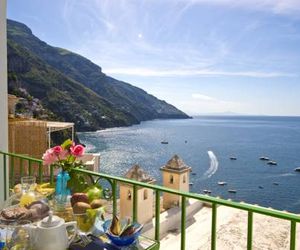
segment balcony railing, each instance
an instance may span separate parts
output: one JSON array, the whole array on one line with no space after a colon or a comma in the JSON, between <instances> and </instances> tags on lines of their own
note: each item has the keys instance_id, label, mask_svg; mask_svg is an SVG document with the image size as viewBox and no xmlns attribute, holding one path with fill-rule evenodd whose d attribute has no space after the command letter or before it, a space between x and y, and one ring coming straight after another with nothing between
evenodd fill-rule
<instances>
[{"instance_id":1,"label":"balcony railing","mask_svg":"<svg viewBox=\"0 0 300 250\"><path fill-rule=\"evenodd\" d=\"M282 219L290 222L290 250L296 250L296 224L300 222L300 216L290 213L248 204L235 202L231 201L199 194L184 192L156 185L145 183L101 173L98 173L81 169L76 169L77 172L86 174L95 178L95 180L104 179L110 183L112 190L113 215L117 213L117 187L118 183L125 183L131 185L133 188L133 212L132 210L133 220L137 220L137 191L138 187L141 187L154 190L155 194L155 239L158 243L160 240L160 197L163 192L177 195L181 197L181 250L184 250L186 245L186 203L188 198L195 199L206 203L210 203L212 207L211 240L211 249L216 250L217 224L217 210L220 205L247 211L248 215L247 228L247 249L251 250L253 241L253 216L255 213ZM5 174L8 170L8 166L10 166L9 180L12 186L14 183L14 170L18 166L14 163L19 162L19 168L20 176L24 171L24 162L27 162L28 170L28 174L33 174L32 166L37 164L38 172L38 182L43 182L43 166L41 160L15 154L2 152L0 150L0 155L2 155L2 161ZM50 167L49 181L53 184L54 180L53 167ZM8 184L5 180L3 189L7 191Z\"/></svg>"}]
</instances>

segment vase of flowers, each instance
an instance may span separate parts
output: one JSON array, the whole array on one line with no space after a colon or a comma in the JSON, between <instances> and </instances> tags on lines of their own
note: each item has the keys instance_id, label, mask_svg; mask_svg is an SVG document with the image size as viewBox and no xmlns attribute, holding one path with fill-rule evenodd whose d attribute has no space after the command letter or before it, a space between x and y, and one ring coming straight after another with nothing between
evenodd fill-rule
<instances>
[{"instance_id":1,"label":"vase of flowers","mask_svg":"<svg viewBox=\"0 0 300 250\"><path fill-rule=\"evenodd\" d=\"M56 146L47 150L42 157L44 165L51 165L60 169L60 171L57 176L56 183L56 198L57 202L61 203L65 203L67 201L67 197L71 192L75 192L80 191L86 188L87 184L84 177L78 173L72 171L77 168L82 168L83 164L79 157L84 156L85 148L80 144L75 144L72 140L68 139L61 145Z\"/></svg>"}]
</instances>

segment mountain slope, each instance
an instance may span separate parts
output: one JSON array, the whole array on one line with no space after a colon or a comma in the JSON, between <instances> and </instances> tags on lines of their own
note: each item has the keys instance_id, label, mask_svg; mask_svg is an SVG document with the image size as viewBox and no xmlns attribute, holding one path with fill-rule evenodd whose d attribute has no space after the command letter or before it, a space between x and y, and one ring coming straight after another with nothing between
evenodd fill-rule
<instances>
[{"instance_id":1,"label":"mountain slope","mask_svg":"<svg viewBox=\"0 0 300 250\"><path fill-rule=\"evenodd\" d=\"M145 120L160 118L189 118L186 114L175 108L175 107L148 94L143 90L121 81L119 81L106 75L102 72L101 68L87 59L79 55L60 48L53 47L48 45L34 36L29 28L23 24L14 21L8 20L8 52L9 74L9 90L15 89L20 85L26 88L31 95L40 99L45 106L59 117L63 118L64 120L75 121L79 130L92 130L105 127L130 125ZM72 114L72 105L75 105L78 112Z\"/></svg>"}]
</instances>

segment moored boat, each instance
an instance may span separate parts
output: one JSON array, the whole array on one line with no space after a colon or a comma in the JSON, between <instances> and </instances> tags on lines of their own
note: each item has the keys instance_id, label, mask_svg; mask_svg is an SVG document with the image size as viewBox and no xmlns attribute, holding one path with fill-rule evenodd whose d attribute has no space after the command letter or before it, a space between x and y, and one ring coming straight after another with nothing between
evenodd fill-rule
<instances>
[{"instance_id":1,"label":"moored boat","mask_svg":"<svg viewBox=\"0 0 300 250\"><path fill-rule=\"evenodd\" d=\"M269 165L277 165L277 163L278 162L274 161L271 160L266 163Z\"/></svg>"},{"instance_id":2,"label":"moored boat","mask_svg":"<svg viewBox=\"0 0 300 250\"><path fill-rule=\"evenodd\" d=\"M229 189L228 192L231 193L236 193L238 191L234 189Z\"/></svg>"},{"instance_id":3,"label":"moored boat","mask_svg":"<svg viewBox=\"0 0 300 250\"><path fill-rule=\"evenodd\" d=\"M228 182L220 181L219 181L218 184L219 185L223 186L228 184L226 183Z\"/></svg>"},{"instance_id":4,"label":"moored boat","mask_svg":"<svg viewBox=\"0 0 300 250\"><path fill-rule=\"evenodd\" d=\"M263 156L262 155L259 159L263 161L269 161L270 160L269 157Z\"/></svg>"},{"instance_id":5,"label":"moored boat","mask_svg":"<svg viewBox=\"0 0 300 250\"><path fill-rule=\"evenodd\" d=\"M205 190L207 189L203 190L203 193L207 194L211 194L211 190Z\"/></svg>"}]
</instances>

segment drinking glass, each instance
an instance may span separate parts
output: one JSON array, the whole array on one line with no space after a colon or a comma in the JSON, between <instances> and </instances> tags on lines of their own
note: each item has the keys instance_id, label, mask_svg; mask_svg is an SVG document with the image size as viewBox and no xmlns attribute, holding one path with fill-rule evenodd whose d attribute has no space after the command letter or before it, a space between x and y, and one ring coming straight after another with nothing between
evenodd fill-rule
<instances>
[{"instance_id":1,"label":"drinking glass","mask_svg":"<svg viewBox=\"0 0 300 250\"><path fill-rule=\"evenodd\" d=\"M93 230L94 225L96 217L96 214L91 214L87 212L86 213L76 214L74 214L74 218L77 223L77 227L80 232L83 233L87 234L92 232Z\"/></svg>"},{"instance_id":2,"label":"drinking glass","mask_svg":"<svg viewBox=\"0 0 300 250\"><path fill-rule=\"evenodd\" d=\"M22 195L20 201L20 206L25 206L31 203L36 200L36 195L34 191L36 183L36 178L33 176L24 176L26 177L21 177Z\"/></svg>"},{"instance_id":3,"label":"drinking glass","mask_svg":"<svg viewBox=\"0 0 300 250\"><path fill-rule=\"evenodd\" d=\"M25 177L21 177L21 184L23 193L34 190L36 182L36 177L32 176L23 176Z\"/></svg>"},{"instance_id":4,"label":"drinking glass","mask_svg":"<svg viewBox=\"0 0 300 250\"><path fill-rule=\"evenodd\" d=\"M16 222L7 226L6 243L8 249L13 250L28 250L32 249L33 244L32 229L31 222L27 220L23 220Z\"/></svg>"}]
</instances>

